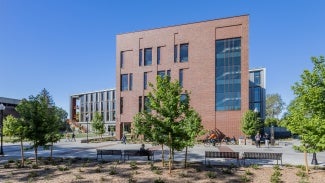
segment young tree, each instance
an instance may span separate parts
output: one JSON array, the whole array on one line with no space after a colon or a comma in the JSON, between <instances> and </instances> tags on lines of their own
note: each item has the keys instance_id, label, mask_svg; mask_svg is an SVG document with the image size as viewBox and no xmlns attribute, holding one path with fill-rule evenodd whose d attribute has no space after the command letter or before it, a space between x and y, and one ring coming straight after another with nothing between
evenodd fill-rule
<instances>
[{"instance_id":1,"label":"young tree","mask_svg":"<svg viewBox=\"0 0 325 183\"><path fill-rule=\"evenodd\" d=\"M181 96L183 93L178 81L171 82L169 76L163 77L157 76L157 82L155 87L150 83L152 90L148 95L149 101L145 102L146 110L139 113L134 117L134 131L137 135L141 134L155 143L157 143L168 146L170 150L169 157L169 171L171 174L171 169L173 165L173 160L174 150L181 150L188 146L190 141L193 140L192 135L194 134L187 134L191 132L194 133L200 130L194 129L194 127L201 128L202 126L196 124L197 123L201 124L201 120L196 112L190 108L189 102L185 102L190 99L188 94L185 90L185 101ZM188 123L194 122L195 124L192 126Z\"/></svg>"},{"instance_id":2,"label":"young tree","mask_svg":"<svg viewBox=\"0 0 325 183\"><path fill-rule=\"evenodd\" d=\"M105 132L105 127L103 119L100 113L98 112L96 112L94 116L94 120L93 118L91 125L92 123L92 127L95 131L95 134L99 135L102 139L102 136Z\"/></svg>"},{"instance_id":3,"label":"young tree","mask_svg":"<svg viewBox=\"0 0 325 183\"><path fill-rule=\"evenodd\" d=\"M43 146L50 142L54 142L57 138L53 137L59 133L58 129L54 127L57 126L57 115L52 97L51 97L46 89L43 89L36 97L30 96L28 100L24 99L19 103L16 109L23 120L28 124L28 128L26 134L26 138L32 141L35 154L35 158L36 164L38 164L37 157L38 153L37 151L39 146Z\"/></svg>"},{"instance_id":4,"label":"young tree","mask_svg":"<svg viewBox=\"0 0 325 183\"><path fill-rule=\"evenodd\" d=\"M253 111L249 110L250 111L246 111L242 119L241 128L242 132L246 135L251 137L252 136L256 134L256 133L260 131L260 130L263 125L260 118L259 118L257 113Z\"/></svg>"},{"instance_id":5,"label":"young tree","mask_svg":"<svg viewBox=\"0 0 325 183\"><path fill-rule=\"evenodd\" d=\"M299 149L304 152L305 163L306 167L307 174L308 172L307 152L312 153L316 156L316 152L319 152L325 150L325 61L323 56L318 58L314 57L311 59L314 65L313 71L305 70L301 76L300 82L296 82L292 88L296 97L291 103L288 108L288 113L282 125L288 128L291 132L300 136L301 141L301 145L297 147Z\"/></svg>"},{"instance_id":6,"label":"young tree","mask_svg":"<svg viewBox=\"0 0 325 183\"><path fill-rule=\"evenodd\" d=\"M10 137L17 137L18 139L13 141L18 141L20 142L21 154L21 164L23 168L24 166L24 151L23 142L26 137L26 132L28 128L27 123L19 118L16 118L11 115L8 115L4 121L4 134Z\"/></svg>"},{"instance_id":7,"label":"young tree","mask_svg":"<svg viewBox=\"0 0 325 183\"><path fill-rule=\"evenodd\" d=\"M277 94L267 94L266 97L266 118L278 118L278 117L281 113L285 106L285 104L282 99L280 95L276 93Z\"/></svg>"}]
</instances>

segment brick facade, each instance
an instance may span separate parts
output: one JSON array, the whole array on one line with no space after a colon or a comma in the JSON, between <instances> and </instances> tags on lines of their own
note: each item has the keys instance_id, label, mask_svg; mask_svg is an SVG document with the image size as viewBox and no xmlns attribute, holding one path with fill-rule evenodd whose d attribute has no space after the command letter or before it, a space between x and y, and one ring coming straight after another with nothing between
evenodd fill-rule
<instances>
[{"instance_id":1,"label":"brick facade","mask_svg":"<svg viewBox=\"0 0 325 183\"><path fill-rule=\"evenodd\" d=\"M227 136L231 137L234 136L237 138L243 135L240 129L241 118L244 112L248 110L249 106L249 97L248 42L248 15L219 19L180 25L154 29L117 35L116 40L116 100L117 104L116 121L116 126L117 138L119 138L123 131L123 124L132 123L133 117L139 110L139 96L145 97L150 89L144 90L143 88L144 72L148 72L148 82L155 83L155 78L159 70L170 70L172 80L179 79L179 70L183 68L183 89L191 92L191 106L201 115L204 128L208 130L217 129ZM215 82L216 71L215 60L216 40L227 39L230 38L241 38L241 109L230 111L216 111L215 106L216 91ZM181 63L178 61L174 63L174 45L178 45L188 43L188 61ZM152 48L152 64L148 66L139 66L139 49L143 52L145 48ZM132 85L132 90L125 91L121 91L121 74L130 74L131 72L133 76ZM157 47L161 47L160 58L160 65L157 64ZM123 113L120 115L120 98L123 97ZM121 52L123 52L123 67L121 67Z\"/></svg>"}]
</instances>

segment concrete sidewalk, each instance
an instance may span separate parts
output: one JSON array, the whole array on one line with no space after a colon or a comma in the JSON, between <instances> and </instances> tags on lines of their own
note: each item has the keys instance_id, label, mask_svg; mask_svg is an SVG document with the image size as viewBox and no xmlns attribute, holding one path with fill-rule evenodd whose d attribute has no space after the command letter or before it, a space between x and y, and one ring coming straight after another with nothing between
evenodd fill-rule
<instances>
[{"instance_id":1,"label":"concrete sidewalk","mask_svg":"<svg viewBox=\"0 0 325 183\"><path fill-rule=\"evenodd\" d=\"M205 162L205 151L232 151L241 153L246 152L272 152L283 153L283 164L300 165L304 165L304 154L293 149L293 145L300 142L296 140L285 143L281 143L284 145L278 146L270 146L269 148L262 146L259 149L252 145L230 145L212 146L206 147L202 144L195 145L194 147L188 149L188 161L197 162ZM85 158L97 158L96 150L97 148L126 150L129 149L140 149L141 144L123 144L119 141L110 141L98 143L80 143L81 139L77 139L77 142L66 142L62 140L54 145L53 154L54 157L72 158L76 157ZM3 148L5 155L0 157L0 163L3 163L10 159L20 159L20 148L19 143L14 144L10 143L5 143ZM247 160L248 164L256 164L271 165L276 164L276 160ZM147 143L145 147L156 150L154 160L161 160L161 146L153 146ZM325 152L317 153L317 159L320 166L325 166ZM184 161L185 150L179 152L175 152L175 161ZM45 150L41 147L38 151L38 157L48 157L50 154L50 150ZM220 159L210 159L210 163L232 163L232 160ZM26 158L34 157L34 149L29 149L24 152ZM165 145L164 149L165 155L165 159L168 159L169 150ZM312 158L312 154L308 154L308 162L311 163ZM23 147L30 147L29 143L25 143ZM104 156L103 159L109 159L113 157Z\"/></svg>"}]
</instances>

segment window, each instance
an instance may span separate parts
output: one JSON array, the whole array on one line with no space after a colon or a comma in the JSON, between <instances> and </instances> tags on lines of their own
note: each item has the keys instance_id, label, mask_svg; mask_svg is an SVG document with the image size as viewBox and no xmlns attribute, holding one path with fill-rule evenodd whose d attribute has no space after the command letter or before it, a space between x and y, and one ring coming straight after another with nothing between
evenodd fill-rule
<instances>
[{"instance_id":1,"label":"window","mask_svg":"<svg viewBox=\"0 0 325 183\"><path fill-rule=\"evenodd\" d=\"M160 55L161 47L157 47L157 65L160 65Z\"/></svg>"},{"instance_id":2,"label":"window","mask_svg":"<svg viewBox=\"0 0 325 183\"><path fill-rule=\"evenodd\" d=\"M124 55L123 57L124 53L122 50L120 53L120 68L123 68L124 66Z\"/></svg>"},{"instance_id":3,"label":"window","mask_svg":"<svg viewBox=\"0 0 325 183\"><path fill-rule=\"evenodd\" d=\"M121 77L121 91L127 91L128 89L128 74L122 74Z\"/></svg>"},{"instance_id":4,"label":"window","mask_svg":"<svg viewBox=\"0 0 325 183\"><path fill-rule=\"evenodd\" d=\"M252 101L256 102L260 102L261 100L261 88L259 87L255 87L254 90L254 100Z\"/></svg>"},{"instance_id":5,"label":"window","mask_svg":"<svg viewBox=\"0 0 325 183\"><path fill-rule=\"evenodd\" d=\"M120 97L120 114L123 114L123 97Z\"/></svg>"},{"instance_id":6,"label":"window","mask_svg":"<svg viewBox=\"0 0 325 183\"><path fill-rule=\"evenodd\" d=\"M171 77L171 70L167 70L167 76Z\"/></svg>"},{"instance_id":7,"label":"window","mask_svg":"<svg viewBox=\"0 0 325 183\"><path fill-rule=\"evenodd\" d=\"M129 75L129 89L131 92L133 85L133 75L131 72Z\"/></svg>"},{"instance_id":8,"label":"window","mask_svg":"<svg viewBox=\"0 0 325 183\"><path fill-rule=\"evenodd\" d=\"M152 65L152 48L147 48L145 49L144 50L144 55L145 53L144 61L144 65L147 66Z\"/></svg>"},{"instance_id":9,"label":"window","mask_svg":"<svg viewBox=\"0 0 325 183\"><path fill-rule=\"evenodd\" d=\"M187 62L188 60L188 43L186 44L181 44L180 47L180 62Z\"/></svg>"},{"instance_id":10,"label":"window","mask_svg":"<svg viewBox=\"0 0 325 183\"><path fill-rule=\"evenodd\" d=\"M143 82L144 86L144 89L147 89L148 82L147 78L148 80L147 76L148 77L147 75L149 74L146 72L144 72L144 84Z\"/></svg>"},{"instance_id":11,"label":"window","mask_svg":"<svg viewBox=\"0 0 325 183\"><path fill-rule=\"evenodd\" d=\"M178 52L177 54L178 50L178 45L174 45L174 60L175 64L177 62Z\"/></svg>"},{"instance_id":12,"label":"window","mask_svg":"<svg viewBox=\"0 0 325 183\"><path fill-rule=\"evenodd\" d=\"M183 86L183 69L180 69L179 72L179 84L182 88Z\"/></svg>"},{"instance_id":13,"label":"window","mask_svg":"<svg viewBox=\"0 0 325 183\"><path fill-rule=\"evenodd\" d=\"M180 103L183 104L187 104L188 103L188 99L186 94L181 94L180 99Z\"/></svg>"},{"instance_id":14,"label":"window","mask_svg":"<svg viewBox=\"0 0 325 183\"><path fill-rule=\"evenodd\" d=\"M260 85L261 83L260 72L254 72L254 81L255 85Z\"/></svg>"},{"instance_id":15,"label":"window","mask_svg":"<svg viewBox=\"0 0 325 183\"><path fill-rule=\"evenodd\" d=\"M144 110L147 112L151 112L149 100L150 99L146 96L144 96Z\"/></svg>"},{"instance_id":16,"label":"window","mask_svg":"<svg viewBox=\"0 0 325 183\"><path fill-rule=\"evenodd\" d=\"M139 102L138 100L139 106L139 112L143 111L142 110L142 96L139 96Z\"/></svg>"},{"instance_id":17,"label":"window","mask_svg":"<svg viewBox=\"0 0 325 183\"><path fill-rule=\"evenodd\" d=\"M162 71L158 71L157 74L158 76L163 77L165 76L165 71L164 70Z\"/></svg>"},{"instance_id":18,"label":"window","mask_svg":"<svg viewBox=\"0 0 325 183\"><path fill-rule=\"evenodd\" d=\"M139 66L143 65L142 64L142 49L140 49L139 52Z\"/></svg>"},{"instance_id":19,"label":"window","mask_svg":"<svg viewBox=\"0 0 325 183\"><path fill-rule=\"evenodd\" d=\"M215 108L217 111L240 110L241 108L241 61L240 63L241 57L241 38L231 38L233 39L216 40L215 47L216 47L215 66L215 71L216 75L215 82L215 92L216 90L215 99Z\"/></svg>"}]
</instances>

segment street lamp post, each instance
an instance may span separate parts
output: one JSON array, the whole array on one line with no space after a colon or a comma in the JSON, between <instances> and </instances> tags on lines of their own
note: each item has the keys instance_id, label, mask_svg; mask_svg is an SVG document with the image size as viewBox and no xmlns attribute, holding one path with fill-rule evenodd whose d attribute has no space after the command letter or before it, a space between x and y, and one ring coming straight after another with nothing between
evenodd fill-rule
<instances>
[{"instance_id":1,"label":"street lamp post","mask_svg":"<svg viewBox=\"0 0 325 183\"><path fill-rule=\"evenodd\" d=\"M1 129L1 142L0 155L4 155L3 148L3 111L5 110L5 106L2 104L0 104L1 117L1 121L0 125Z\"/></svg>"},{"instance_id":2,"label":"street lamp post","mask_svg":"<svg viewBox=\"0 0 325 183\"><path fill-rule=\"evenodd\" d=\"M86 131L87 133L87 144L89 142L88 137L88 124L89 114L86 114L86 119L87 127Z\"/></svg>"}]
</instances>

